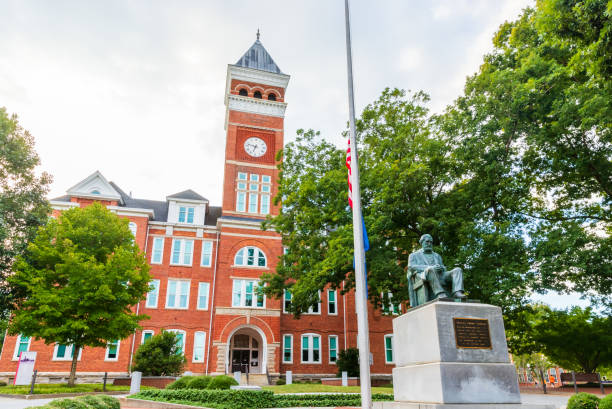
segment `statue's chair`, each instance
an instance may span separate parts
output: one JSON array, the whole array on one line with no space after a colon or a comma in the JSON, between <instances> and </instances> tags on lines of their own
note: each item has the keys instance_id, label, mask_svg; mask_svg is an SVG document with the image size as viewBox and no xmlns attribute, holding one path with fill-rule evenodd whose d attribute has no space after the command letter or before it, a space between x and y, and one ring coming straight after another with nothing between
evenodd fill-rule
<instances>
[{"instance_id":1,"label":"statue's chair","mask_svg":"<svg viewBox=\"0 0 612 409\"><path fill-rule=\"evenodd\" d=\"M413 274L409 280L409 291L410 295L411 307L423 304L431 300L431 295L432 291L428 282L423 280L418 274ZM417 301L413 306L413 300Z\"/></svg>"}]
</instances>

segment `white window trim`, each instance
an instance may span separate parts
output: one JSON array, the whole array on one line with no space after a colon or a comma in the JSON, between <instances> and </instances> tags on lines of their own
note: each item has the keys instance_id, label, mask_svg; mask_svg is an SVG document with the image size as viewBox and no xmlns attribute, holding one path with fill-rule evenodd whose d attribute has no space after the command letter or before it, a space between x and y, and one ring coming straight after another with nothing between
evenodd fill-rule
<instances>
[{"instance_id":1,"label":"white window trim","mask_svg":"<svg viewBox=\"0 0 612 409\"><path fill-rule=\"evenodd\" d=\"M266 297L264 293L263 298L263 305L260 307L257 306L257 300L258 296L256 290L258 286L258 280L256 279L241 278L237 278L232 280L232 307L237 308L245 308L266 309ZM243 283L241 287L241 304L244 304L246 300L246 282L250 281L254 282L253 291L253 304L255 304L251 306L241 305L234 305L234 281L242 281Z\"/></svg>"},{"instance_id":2,"label":"white window trim","mask_svg":"<svg viewBox=\"0 0 612 409\"><path fill-rule=\"evenodd\" d=\"M267 262L267 257L264 251L259 248L255 246L246 246L241 248L235 253L232 267L254 268L257 269L268 269ZM248 265L248 257L247 252L250 247L262 253L264 257L265 265L260 267L258 264L259 255L257 252L255 255L254 265ZM236 258L239 251L245 250L243 258L244 264L236 264Z\"/></svg>"},{"instance_id":3,"label":"white window trim","mask_svg":"<svg viewBox=\"0 0 612 409\"><path fill-rule=\"evenodd\" d=\"M128 226L135 240L138 228L137 224L134 222L129 221Z\"/></svg>"},{"instance_id":4,"label":"white window trim","mask_svg":"<svg viewBox=\"0 0 612 409\"><path fill-rule=\"evenodd\" d=\"M72 361L72 351L74 347L72 344L68 345L66 345L66 353L64 358L59 358L57 357L58 343L56 343L54 347L52 361ZM81 359L83 349L82 347L79 351L78 358L77 356L77 361L80 361Z\"/></svg>"},{"instance_id":5,"label":"white window trim","mask_svg":"<svg viewBox=\"0 0 612 409\"><path fill-rule=\"evenodd\" d=\"M182 351L183 355L186 355L186 342L187 344L186 336L186 332L185 330L175 329L168 329L164 331L176 333L181 333L183 336L183 342Z\"/></svg>"},{"instance_id":6,"label":"white window trim","mask_svg":"<svg viewBox=\"0 0 612 409\"><path fill-rule=\"evenodd\" d=\"M327 292L328 315L338 316L338 294L337 290L333 290L329 289L328 288ZM333 292L335 296L334 304L335 308L335 313L330 313L329 311L329 307L330 303L329 294Z\"/></svg>"},{"instance_id":7,"label":"white window trim","mask_svg":"<svg viewBox=\"0 0 612 409\"><path fill-rule=\"evenodd\" d=\"M338 357L339 353L338 348L338 336L336 335L329 335L328 338L328 356L329 364L337 365L336 364ZM330 341L333 337L336 341L336 346L335 350L336 354L336 361L332 361L331 358L331 343Z\"/></svg>"},{"instance_id":8,"label":"white window trim","mask_svg":"<svg viewBox=\"0 0 612 409\"><path fill-rule=\"evenodd\" d=\"M169 277L167 281L166 292L166 302L165 309L171 309L186 310L189 308L191 280L187 279L173 278ZM188 282L187 291L187 305L184 307L177 306L179 297L178 299L179 294L177 293L175 296L175 306L170 307L168 304L170 294L169 289L170 285L170 281L184 282ZM178 285L177 288L178 291Z\"/></svg>"},{"instance_id":9,"label":"white window trim","mask_svg":"<svg viewBox=\"0 0 612 409\"><path fill-rule=\"evenodd\" d=\"M196 305L196 309L205 311L208 310L209 299L210 291L210 283L208 282L198 282L198 293ZM202 308L200 305L200 299L201 295L200 290L200 284L207 284L206 305Z\"/></svg>"},{"instance_id":10,"label":"white window trim","mask_svg":"<svg viewBox=\"0 0 612 409\"><path fill-rule=\"evenodd\" d=\"M192 362L197 363L201 363L205 362L206 341L206 332L202 331L196 331L194 334L194 341L192 358ZM196 338L197 334L204 334L204 338L202 348L202 359L197 361L195 357L196 353Z\"/></svg>"},{"instance_id":11,"label":"white window trim","mask_svg":"<svg viewBox=\"0 0 612 409\"><path fill-rule=\"evenodd\" d=\"M394 340L393 334L388 334L384 336L384 349L385 363L388 364L393 364L394 362L395 355ZM387 359L387 347L386 343L387 338L391 338L391 348L392 356L393 360L389 361Z\"/></svg>"},{"instance_id":12,"label":"white window trim","mask_svg":"<svg viewBox=\"0 0 612 409\"><path fill-rule=\"evenodd\" d=\"M17 361L19 358L17 352L19 349L19 347L22 335L20 334L19 334L16 341L14 352L12 359L13 361ZM29 351L30 349L32 337L29 337L28 342L28 346L26 351Z\"/></svg>"},{"instance_id":13,"label":"white window trim","mask_svg":"<svg viewBox=\"0 0 612 409\"><path fill-rule=\"evenodd\" d=\"M109 349L110 343L107 343L105 355L105 361L117 361L119 360L120 346L120 340L117 340L117 346L116 357L114 358L110 358L108 357L109 353Z\"/></svg>"},{"instance_id":14,"label":"white window trim","mask_svg":"<svg viewBox=\"0 0 612 409\"><path fill-rule=\"evenodd\" d=\"M248 195L247 213L254 214L260 214L259 211L259 193L254 193L250 191L249 190ZM253 205L251 199L253 196L255 199ZM252 206L254 207L254 211L250 211Z\"/></svg>"},{"instance_id":15,"label":"white window trim","mask_svg":"<svg viewBox=\"0 0 612 409\"><path fill-rule=\"evenodd\" d=\"M145 340L145 334L152 334L150 335L154 336L154 331L152 330L144 330L142 331L141 340L141 345L144 344Z\"/></svg>"},{"instance_id":16,"label":"white window trim","mask_svg":"<svg viewBox=\"0 0 612 409\"><path fill-rule=\"evenodd\" d=\"M291 334L284 334L282 338L282 352L281 350L282 356L282 363L285 364L292 364L293 362L294 351L293 350L293 335ZM289 337L291 341L290 342L290 351L291 359L288 361L285 360L285 354L284 356L285 350L285 337Z\"/></svg>"},{"instance_id":17,"label":"white window trim","mask_svg":"<svg viewBox=\"0 0 612 409\"><path fill-rule=\"evenodd\" d=\"M264 214L266 215L270 214L270 194L268 193L264 193L260 194L260 199L259 208L260 214ZM267 197L267 211L264 212L263 208L264 206L264 202L263 198L266 197Z\"/></svg>"},{"instance_id":18,"label":"white window trim","mask_svg":"<svg viewBox=\"0 0 612 409\"><path fill-rule=\"evenodd\" d=\"M318 312L312 312L312 307L309 307L307 311L302 314L305 315L321 315L321 292L319 289L318 293L319 301L317 304L318 304Z\"/></svg>"},{"instance_id":19,"label":"white window trim","mask_svg":"<svg viewBox=\"0 0 612 409\"><path fill-rule=\"evenodd\" d=\"M163 264L164 252L164 247L165 241L164 237L154 237L153 240L151 255L150 262L152 264ZM159 262L155 262L154 260L155 250L155 242L159 240L160 242L161 240L161 256Z\"/></svg>"},{"instance_id":20,"label":"white window trim","mask_svg":"<svg viewBox=\"0 0 612 409\"><path fill-rule=\"evenodd\" d=\"M248 173L244 172L237 172L237 181L248 181ZM245 175L245 177L244 179L240 179L240 175Z\"/></svg>"},{"instance_id":21,"label":"white window trim","mask_svg":"<svg viewBox=\"0 0 612 409\"><path fill-rule=\"evenodd\" d=\"M158 307L160 294L160 280L156 279L150 281L152 282L150 283L157 282L157 295L155 305L151 306L149 304L149 295L152 291L148 292L145 301L145 308L149 308L154 309Z\"/></svg>"},{"instance_id":22,"label":"white window trim","mask_svg":"<svg viewBox=\"0 0 612 409\"><path fill-rule=\"evenodd\" d=\"M200 266L205 267L211 267L212 265L213 252L214 248L214 244L212 240L203 240L202 243L201 258L201 262ZM204 257L204 253L205 243L210 243L210 251L209 264L205 264L203 263Z\"/></svg>"},{"instance_id":23,"label":"white window trim","mask_svg":"<svg viewBox=\"0 0 612 409\"><path fill-rule=\"evenodd\" d=\"M300 339L300 355L301 363L316 364L322 364L321 349L322 345L321 340L321 335L314 333L304 333L306 334L301 334ZM310 337L309 348L309 360L305 361L303 359L303 337L308 336ZM313 356L314 346L312 341L315 337L319 337L319 361L312 361Z\"/></svg>"},{"instance_id":24,"label":"white window trim","mask_svg":"<svg viewBox=\"0 0 612 409\"><path fill-rule=\"evenodd\" d=\"M170 265L177 266L192 266L193 262L193 257L194 241L193 239L183 238L179 239L177 238L173 238L172 243L172 247L170 257ZM183 262L185 256L184 247L184 243L191 240L191 248L190 263L185 265ZM175 246L176 241L182 241L181 247L181 251L179 253L179 263L174 263L173 258Z\"/></svg>"},{"instance_id":25,"label":"white window trim","mask_svg":"<svg viewBox=\"0 0 612 409\"><path fill-rule=\"evenodd\" d=\"M192 225L195 224L196 214L196 207L194 206L184 206L178 205L177 223L188 225ZM181 208L185 208L185 219L184 221L180 221L180 212ZM193 221L189 223L188 219L189 209L193 209Z\"/></svg>"}]
</instances>

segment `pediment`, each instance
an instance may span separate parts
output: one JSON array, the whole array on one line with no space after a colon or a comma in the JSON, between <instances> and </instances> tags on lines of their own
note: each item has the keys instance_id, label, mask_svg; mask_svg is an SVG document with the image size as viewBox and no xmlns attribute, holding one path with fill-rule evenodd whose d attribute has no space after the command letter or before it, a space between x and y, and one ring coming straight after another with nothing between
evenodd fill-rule
<instances>
[{"instance_id":1,"label":"pediment","mask_svg":"<svg viewBox=\"0 0 612 409\"><path fill-rule=\"evenodd\" d=\"M112 186L100 172L98 170L86 178L69 189L68 189L67 194L71 196L96 199L109 200L115 200L121 202L121 195Z\"/></svg>"}]
</instances>

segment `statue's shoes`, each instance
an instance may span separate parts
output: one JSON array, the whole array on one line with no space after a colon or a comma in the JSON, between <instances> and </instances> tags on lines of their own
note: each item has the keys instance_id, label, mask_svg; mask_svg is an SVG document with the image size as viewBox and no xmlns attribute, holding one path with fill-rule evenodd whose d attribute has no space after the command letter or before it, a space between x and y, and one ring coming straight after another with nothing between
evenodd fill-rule
<instances>
[{"instance_id":1,"label":"statue's shoes","mask_svg":"<svg viewBox=\"0 0 612 409\"><path fill-rule=\"evenodd\" d=\"M467 297L464 292L460 290L461 291L455 291L457 292L453 293L453 298L467 298Z\"/></svg>"}]
</instances>

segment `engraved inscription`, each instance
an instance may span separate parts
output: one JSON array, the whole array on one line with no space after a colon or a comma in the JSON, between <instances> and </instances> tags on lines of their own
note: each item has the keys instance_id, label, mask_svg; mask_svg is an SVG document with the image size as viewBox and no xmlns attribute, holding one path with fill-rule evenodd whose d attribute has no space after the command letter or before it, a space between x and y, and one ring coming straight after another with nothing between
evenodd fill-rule
<instances>
[{"instance_id":1,"label":"engraved inscription","mask_svg":"<svg viewBox=\"0 0 612 409\"><path fill-rule=\"evenodd\" d=\"M489 323L487 319L461 318L453 318L453 323L455 332L456 348L487 349L492 349L489 327Z\"/></svg>"}]
</instances>

